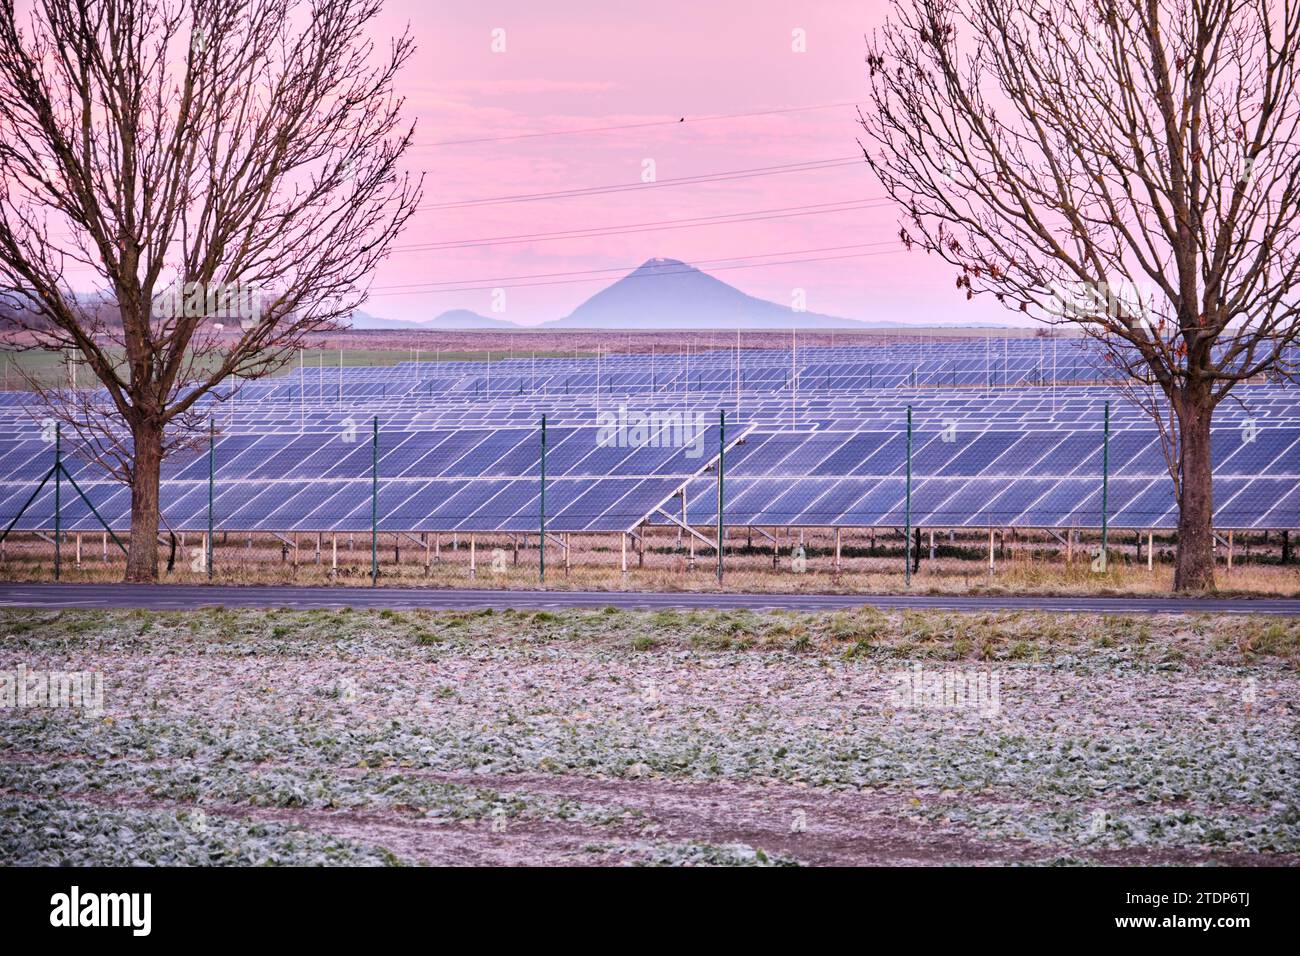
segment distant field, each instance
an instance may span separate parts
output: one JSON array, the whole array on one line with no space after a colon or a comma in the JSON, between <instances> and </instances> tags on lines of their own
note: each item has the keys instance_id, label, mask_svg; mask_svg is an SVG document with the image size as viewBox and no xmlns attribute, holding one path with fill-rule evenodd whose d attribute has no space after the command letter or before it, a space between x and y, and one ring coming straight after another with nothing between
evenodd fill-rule
<instances>
[{"instance_id":1,"label":"distant field","mask_svg":"<svg viewBox=\"0 0 1300 956\"><path fill-rule=\"evenodd\" d=\"M301 365L339 367L341 351L343 366L385 366L416 360L434 362L499 360L513 358L591 357L599 349L609 352L662 353L711 348L725 349L737 347L735 331L641 331L631 332L587 330L527 331L516 332L351 330L313 336L307 348L276 374L285 374ZM919 327L912 329L845 331L800 331L795 338L800 347L843 345L876 346L892 342L961 337L1030 337L1035 329L1000 329ZM17 389L25 388L24 372L46 387L67 385L69 377L68 364L63 356L46 352L0 351L0 388ZM747 332L741 333L740 348L789 348L791 340L790 332ZM93 384L93 377L84 363L77 363L77 385Z\"/></svg>"},{"instance_id":2,"label":"distant field","mask_svg":"<svg viewBox=\"0 0 1300 956\"><path fill-rule=\"evenodd\" d=\"M101 673L102 709L0 708L0 859L9 864L476 864L787 865L852 864L1300 864L1298 622L1235 618L1054 616L1049 614L626 612L470 613L216 610L202 613L0 611L0 671Z\"/></svg>"},{"instance_id":3,"label":"distant field","mask_svg":"<svg viewBox=\"0 0 1300 956\"><path fill-rule=\"evenodd\" d=\"M493 361L531 356L513 353L508 349L487 349L480 351L416 352L412 350L372 348L360 349L327 349L313 348L304 350L290 362L272 374L283 375L296 373L300 364L307 369L365 366L390 366L405 362L431 363L461 361ZM0 355L0 381L5 389L16 390L28 387L28 378L43 386L66 386L70 379L69 364L62 356L46 352L19 352ZM86 363L77 361L75 374L77 386L95 385L94 377ZM536 352L535 358L572 357L574 352ZM199 366L204 369L217 367L214 358Z\"/></svg>"},{"instance_id":4,"label":"distant field","mask_svg":"<svg viewBox=\"0 0 1300 956\"><path fill-rule=\"evenodd\" d=\"M352 350L344 349L306 349L302 351L302 365L308 369L337 367L341 363L345 366L389 366L406 362L415 362L431 364L465 361L496 361L534 357L539 359L574 357L574 352L549 351L545 352L514 352L508 349L496 349L449 351L414 349L368 349ZM299 365L296 361L291 367L285 367L284 372L295 371Z\"/></svg>"}]
</instances>

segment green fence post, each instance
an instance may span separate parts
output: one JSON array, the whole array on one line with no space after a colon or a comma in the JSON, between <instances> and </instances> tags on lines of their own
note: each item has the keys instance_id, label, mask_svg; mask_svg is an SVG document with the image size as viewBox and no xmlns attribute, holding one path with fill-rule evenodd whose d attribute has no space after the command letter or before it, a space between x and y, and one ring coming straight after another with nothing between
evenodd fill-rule
<instances>
[{"instance_id":1,"label":"green fence post","mask_svg":"<svg viewBox=\"0 0 1300 956\"><path fill-rule=\"evenodd\" d=\"M910 587L911 575L911 556L912 546L911 523L912 462L913 430L913 408L909 405L907 409L906 456L905 501L905 585Z\"/></svg>"},{"instance_id":2,"label":"green fence post","mask_svg":"<svg viewBox=\"0 0 1300 956\"><path fill-rule=\"evenodd\" d=\"M56 582L60 580L61 568L61 479L63 468L61 461L61 424L56 421L55 440L55 499L54 516L55 578Z\"/></svg>"},{"instance_id":3,"label":"green fence post","mask_svg":"<svg viewBox=\"0 0 1300 956\"><path fill-rule=\"evenodd\" d=\"M1107 571L1108 517L1109 450L1110 420L1110 402L1106 401L1104 407L1103 460L1102 464L1103 472L1101 515L1101 572Z\"/></svg>"},{"instance_id":4,"label":"green fence post","mask_svg":"<svg viewBox=\"0 0 1300 956\"><path fill-rule=\"evenodd\" d=\"M379 439L378 418L374 415L373 422L372 451L372 495L371 508L372 566L371 571L372 587L377 586L378 567L377 556L377 504L378 482L378 443Z\"/></svg>"},{"instance_id":5,"label":"green fence post","mask_svg":"<svg viewBox=\"0 0 1300 956\"><path fill-rule=\"evenodd\" d=\"M214 422L211 418L209 422L208 477L208 499L206 553L205 557L207 569L207 576L210 582L213 580L214 530L214 466L215 456L214 452L215 436Z\"/></svg>"},{"instance_id":6,"label":"green fence post","mask_svg":"<svg viewBox=\"0 0 1300 956\"><path fill-rule=\"evenodd\" d=\"M724 534L724 467L725 445L725 410L720 410L720 427L717 496L718 527L717 532L717 580L720 586L723 582L724 568L723 548Z\"/></svg>"},{"instance_id":7,"label":"green fence post","mask_svg":"<svg viewBox=\"0 0 1300 956\"><path fill-rule=\"evenodd\" d=\"M541 418L541 448L540 471L540 525L539 548L539 578L540 582L544 587L545 581L546 510L545 505L546 474L546 417L544 413Z\"/></svg>"}]
</instances>

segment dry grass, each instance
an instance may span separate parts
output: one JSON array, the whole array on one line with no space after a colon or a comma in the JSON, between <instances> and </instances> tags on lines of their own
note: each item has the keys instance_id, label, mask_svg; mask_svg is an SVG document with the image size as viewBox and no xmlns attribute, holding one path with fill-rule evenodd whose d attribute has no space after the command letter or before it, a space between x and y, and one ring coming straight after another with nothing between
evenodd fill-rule
<instances>
[{"instance_id":1,"label":"dry grass","mask_svg":"<svg viewBox=\"0 0 1300 956\"><path fill-rule=\"evenodd\" d=\"M709 652L793 653L850 660L1061 663L1086 671L1124 661L1160 669L1160 665L1237 667L1255 663L1294 669L1300 665L1300 619L1249 615L1100 614L1041 611L995 611L972 613L930 609L894 610L859 607L830 611L776 611L701 609L626 610L608 607L558 611L479 608L471 611L342 609L274 609L218 608L210 614L146 610L41 610L0 608L0 634L6 635L6 649L97 646L106 638L121 639L134 649L157 654L157 644L186 634L189 647L247 645L263 655L292 656L363 638L375 653L390 640L406 656L430 648L444 650L486 645L517 648L560 644L622 653Z\"/></svg>"},{"instance_id":2,"label":"dry grass","mask_svg":"<svg viewBox=\"0 0 1300 956\"><path fill-rule=\"evenodd\" d=\"M1158 595L1170 592L1173 572L1168 549L1157 540L1158 559L1150 571L1129 543L1113 548L1107 573L1093 573L1085 548L1079 547L1068 564L1064 554L1046 541L1025 537L996 551L993 572L975 535L940 545L935 560L928 558L928 544L909 588L904 580L899 539L856 540L842 547L840 572L835 571L831 536L806 533L806 570L796 573L790 554L791 539L783 538L779 560L774 564L770 544L736 534L726 559L723 591L789 593L903 593L958 594ZM688 549L678 550L674 532L659 529L648 536L644 556L629 544L625 574L617 535L574 536L567 571L561 546L548 544L546 588L557 590L717 591L716 557L701 544L693 561ZM473 574L468 539L442 535L435 555L431 535L428 554L414 538L384 534L379 548L379 585L530 590L539 587L536 537L521 542L517 553L510 536L475 537ZM215 549L213 582L227 584L369 585L370 581L370 537L338 535L337 570L333 569L330 536L322 536L319 555L315 536L300 535L298 552L271 536L229 537ZM1218 594L1300 596L1300 565L1282 565L1256 541L1252 553L1240 547L1232 570L1219 562ZM99 535L84 535L81 566L76 566L75 538L64 549L61 580L98 584L122 579L122 554L110 543L105 562ZM0 565L0 581L51 580L53 573L53 548L48 542L28 537L7 543ZM198 541L192 535L178 544L174 568L161 576L168 583L206 583L209 577L191 565ZM167 549L160 548L161 567L166 568Z\"/></svg>"}]
</instances>

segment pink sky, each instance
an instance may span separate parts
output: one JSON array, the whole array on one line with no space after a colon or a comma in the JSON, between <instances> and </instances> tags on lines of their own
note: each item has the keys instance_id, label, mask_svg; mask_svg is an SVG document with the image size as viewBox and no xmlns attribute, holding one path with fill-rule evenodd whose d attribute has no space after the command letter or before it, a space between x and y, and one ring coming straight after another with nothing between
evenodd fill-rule
<instances>
[{"instance_id":1,"label":"pink sky","mask_svg":"<svg viewBox=\"0 0 1300 956\"><path fill-rule=\"evenodd\" d=\"M390 0L378 30L396 34L408 20L419 48L398 83L419 128L408 166L427 172L425 205L642 181L643 160L653 159L658 180L859 156L854 106L692 123L694 117L865 101L864 35L881 23L888 5L881 2L745 0L658 0L652 3L563 0L554 3ZM563 316L612 279L531 286L504 277L629 268L658 255L692 262L764 256L771 260L873 252L865 257L716 271L716 276L754 295L789 304L794 288L806 290L808 310L875 321L1015 321L1017 317L991 303L968 303L954 287L951 267L898 247L896 213L888 204L823 214L608 236L430 250L410 246L726 215L883 197L883 191L862 161L828 169L584 197L420 211L375 279L367 311L387 318L424 319L456 307L493 315L491 291L446 291L419 286L436 283L498 286L506 289L504 317L525 325ZM685 116L687 122L658 127L453 145L439 142L661 121ZM504 29L506 52L492 52L493 30ZM805 31L806 53L791 50L796 28ZM868 243L888 243L866 249L840 248Z\"/></svg>"}]
</instances>

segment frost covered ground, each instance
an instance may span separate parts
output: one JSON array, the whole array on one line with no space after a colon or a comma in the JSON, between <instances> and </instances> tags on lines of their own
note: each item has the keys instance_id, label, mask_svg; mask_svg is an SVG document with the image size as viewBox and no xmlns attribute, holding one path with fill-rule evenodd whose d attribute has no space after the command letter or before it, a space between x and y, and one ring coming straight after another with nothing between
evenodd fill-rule
<instances>
[{"instance_id":1,"label":"frost covered ground","mask_svg":"<svg viewBox=\"0 0 1300 956\"><path fill-rule=\"evenodd\" d=\"M29 705L0 708L0 861L9 864L475 864L1198 863L1295 864L1300 861L1300 622L1244 618L1102 617L1024 614L619 612L489 613L270 611L0 613L0 698L17 673L96 671L103 676L103 711Z\"/></svg>"}]
</instances>

